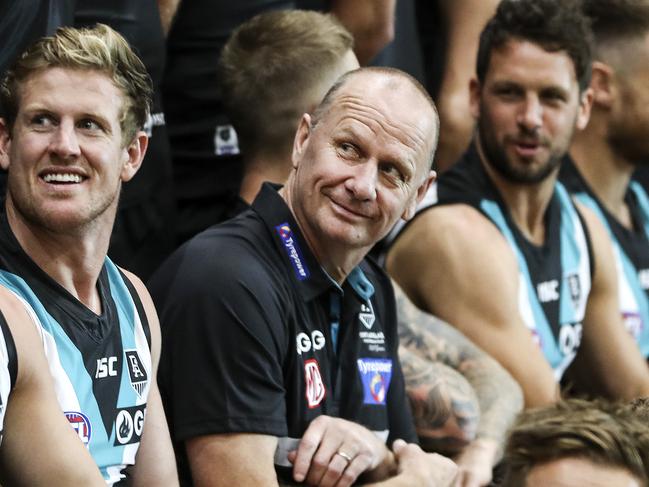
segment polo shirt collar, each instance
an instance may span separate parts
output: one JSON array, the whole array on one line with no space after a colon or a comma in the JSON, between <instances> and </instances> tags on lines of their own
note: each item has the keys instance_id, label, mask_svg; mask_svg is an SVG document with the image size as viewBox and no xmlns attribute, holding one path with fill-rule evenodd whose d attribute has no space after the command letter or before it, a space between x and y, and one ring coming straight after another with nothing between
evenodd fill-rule
<instances>
[{"instance_id":1,"label":"polo shirt collar","mask_svg":"<svg viewBox=\"0 0 649 487\"><path fill-rule=\"evenodd\" d=\"M342 293L341 288L335 280L329 276L314 256L293 215L283 198L277 193L281 186L265 182L252 204L252 208L260 217L273 237L273 241L281 257L283 262L305 301L309 301L329 290L336 289ZM352 288L362 299L367 300L374 292L374 288L361 269L357 265L346 279Z\"/></svg>"},{"instance_id":2,"label":"polo shirt collar","mask_svg":"<svg viewBox=\"0 0 649 487\"><path fill-rule=\"evenodd\" d=\"M338 285L321 266L313 254L292 213L284 200L277 192L282 186L264 182L260 191L252 204L252 208L260 217L273 237L273 241L292 279L305 301L311 300L333 287L340 289Z\"/></svg>"}]
</instances>

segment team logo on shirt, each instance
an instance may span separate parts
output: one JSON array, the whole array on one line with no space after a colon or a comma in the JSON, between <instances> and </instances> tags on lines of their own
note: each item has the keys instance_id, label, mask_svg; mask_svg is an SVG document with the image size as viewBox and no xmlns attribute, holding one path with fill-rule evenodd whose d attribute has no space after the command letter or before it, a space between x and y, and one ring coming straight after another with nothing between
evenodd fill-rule
<instances>
[{"instance_id":1,"label":"team logo on shirt","mask_svg":"<svg viewBox=\"0 0 649 487\"><path fill-rule=\"evenodd\" d=\"M577 308L581 299L581 285L578 273L571 273L566 276L568 286L570 294L574 307Z\"/></svg>"},{"instance_id":2,"label":"team logo on shirt","mask_svg":"<svg viewBox=\"0 0 649 487\"><path fill-rule=\"evenodd\" d=\"M649 269L642 269L638 271L638 278L641 286L644 291L649 290Z\"/></svg>"},{"instance_id":3,"label":"team logo on shirt","mask_svg":"<svg viewBox=\"0 0 649 487\"><path fill-rule=\"evenodd\" d=\"M236 155L240 153L237 134L233 126L228 124L229 125L219 125L215 127L214 138L214 151L217 156Z\"/></svg>"},{"instance_id":4,"label":"team logo on shirt","mask_svg":"<svg viewBox=\"0 0 649 487\"><path fill-rule=\"evenodd\" d=\"M373 308L370 299L368 299L366 304L361 304L361 310L358 316L359 320L368 330L371 329L375 321L375 316Z\"/></svg>"},{"instance_id":5,"label":"team logo on shirt","mask_svg":"<svg viewBox=\"0 0 649 487\"><path fill-rule=\"evenodd\" d=\"M136 350L124 350L128 370L131 384L138 395L141 399L144 389L148 382L148 374Z\"/></svg>"},{"instance_id":6,"label":"team logo on shirt","mask_svg":"<svg viewBox=\"0 0 649 487\"><path fill-rule=\"evenodd\" d=\"M80 412L72 411L64 412L64 414L72 427L76 432L84 445L88 446L91 439L92 429L90 421L87 416Z\"/></svg>"},{"instance_id":7,"label":"team logo on shirt","mask_svg":"<svg viewBox=\"0 0 649 487\"><path fill-rule=\"evenodd\" d=\"M386 397L390 384L392 372L392 359L359 358L357 362L359 373L363 384L364 398L364 404L377 405L386 405Z\"/></svg>"},{"instance_id":8,"label":"team logo on shirt","mask_svg":"<svg viewBox=\"0 0 649 487\"><path fill-rule=\"evenodd\" d=\"M297 279L301 281L308 279L310 275L310 273L306 265L303 261L303 256L297 241L293 236L293 233L288 223L285 222L275 227L276 230L281 240L294 269Z\"/></svg>"},{"instance_id":9,"label":"team logo on shirt","mask_svg":"<svg viewBox=\"0 0 649 487\"><path fill-rule=\"evenodd\" d=\"M582 323L566 323L561 326L559 333L559 348L564 356L571 356L575 354L580 345L582 337Z\"/></svg>"},{"instance_id":10,"label":"team logo on shirt","mask_svg":"<svg viewBox=\"0 0 649 487\"><path fill-rule=\"evenodd\" d=\"M114 423L115 439L114 445L117 446L131 444L139 442L143 431L145 416L145 412L146 404L134 407L119 409Z\"/></svg>"},{"instance_id":11,"label":"team logo on shirt","mask_svg":"<svg viewBox=\"0 0 649 487\"><path fill-rule=\"evenodd\" d=\"M622 313L625 326L627 330L635 339L639 338L643 330L643 324L642 319L640 314L636 312L624 312Z\"/></svg>"},{"instance_id":12,"label":"team logo on shirt","mask_svg":"<svg viewBox=\"0 0 649 487\"><path fill-rule=\"evenodd\" d=\"M322 378L317 360L313 359L305 360L304 364L307 406L312 409L320 405L326 394L325 384Z\"/></svg>"},{"instance_id":13,"label":"team logo on shirt","mask_svg":"<svg viewBox=\"0 0 649 487\"><path fill-rule=\"evenodd\" d=\"M320 330L316 330L311 333L311 338L307 333L301 332L296 337L296 348L298 355L301 355L308 352L312 350L317 351L322 349L326 344L326 340L324 335Z\"/></svg>"}]
</instances>

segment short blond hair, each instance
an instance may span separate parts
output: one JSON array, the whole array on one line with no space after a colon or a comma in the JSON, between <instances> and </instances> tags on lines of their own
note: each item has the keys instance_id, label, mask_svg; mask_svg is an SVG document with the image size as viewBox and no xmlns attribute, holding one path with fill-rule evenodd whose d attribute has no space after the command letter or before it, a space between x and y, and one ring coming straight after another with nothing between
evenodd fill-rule
<instances>
[{"instance_id":1,"label":"short blond hair","mask_svg":"<svg viewBox=\"0 0 649 487\"><path fill-rule=\"evenodd\" d=\"M120 119L124 143L130 142L138 131L143 127L150 109L152 93L151 80L144 65L123 37L111 28L103 24L98 24L93 28L80 28L64 27L57 29L55 35L42 38L27 49L14 63L7 73L0 86L1 102L5 109L6 123L11 131L19 110L20 89L29 77L38 72L54 67L102 72L109 76L115 85L124 94L124 104L122 108Z\"/></svg>"}]
</instances>

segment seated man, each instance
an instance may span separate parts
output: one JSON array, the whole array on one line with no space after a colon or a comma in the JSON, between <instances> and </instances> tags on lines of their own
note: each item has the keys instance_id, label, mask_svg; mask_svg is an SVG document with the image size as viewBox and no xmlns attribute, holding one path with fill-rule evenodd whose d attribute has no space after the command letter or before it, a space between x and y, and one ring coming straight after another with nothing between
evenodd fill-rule
<instances>
[{"instance_id":1,"label":"seated man","mask_svg":"<svg viewBox=\"0 0 649 487\"><path fill-rule=\"evenodd\" d=\"M219 77L228 114L238 133L244 168L239 204L231 209L233 216L247 208L258 193L264 181L283 183L289 174L293 138L302 114L313 111L335 79L357 65L351 51L352 38L333 17L310 11L291 10L260 14L240 26L226 43L219 61ZM407 394L414 409L418 437L425 450L455 456L463 476L478 478L486 485L491 475L491 468L498 458L506 432L522 405L520 388L500 365L446 324L417 310L397 286L396 293L400 340L407 346L399 348L399 355L404 367ZM281 95L290 91L295 92L289 99Z\"/></svg>"},{"instance_id":2,"label":"seated man","mask_svg":"<svg viewBox=\"0 0 649 487\"><path fill-rule=\"evenodd\" d=\"M551 0L503 0L481 35L477 64L477 79L471 82L472 111L477 118L476 138L460 161L440 177L435 194L428 194L438 205L421 208L414 220L404 228L387 255L387 267L415 304L455 325L501 363L521 385L528 408L554 402L559 398L558 381L581 347L592 374L600 378L611 397L630 398L649 393L649 370L633 341L623 327L618 309L616 281L610 241L597 218L586 208L574 204L564 187L556 181L560 162L568 148L574 130L586 127L593 95L589 89L592 34L578 2Z\"/></svg>"},{"instance_id":3,"label":"seated man","mask_svg":"<svg viewBox=\"0 0 649 487\"><path fill-rule=\"evenodd\" d=\"M3 80L1 93L7 116L0 120L0 165L8 171L7 199L0 221L0 283L24 299L36 315L59 402L73 424L83 423L84 441L109 486L127 481L135 485L174 485L176 476L171 445L155 378L160 345L159 327L152 301L139 278L116 267L106 256L122 183L133 177L139 167L147 147L147 136L141 129L148 113L151 90L148 73L124 39L110 28L100 24L94 29L60 28L54 36L41 39L20 56Z\"/></svg>"},{"instance_id":4,"label":"seated man","mask_svg":"<svg viewBox=\"0 0 649 487\"><path fill-rule=\"evenodd\" d=\"M312 114L303 114L294 140L291 172L282 190L265 184L250 208L232 220L202 233L174 254L154 276L150 286L161 311L165 347L161 369L161 384L180 461L181 476L201 485L272 485L290 480L322 485L350 485L358 479L383 485L448 485L455 473L450 461L398 442L392 452L388 447L397 437L413 442L416 438L404 390L403 378L397 355L398 341L394 297L388 277L364 255L400 217L409 218L435 175L430 170L438 127L434 107L423 87L402 72L386 69L362 69L343 75Z\"/></svg>"},{"instance_id":5,"label":"seated man","mask_svg":"<svg viewBox=\"0 0 649 487\"><path fill-rule=\"evenodd\" d=\"M590 402L572 398L547 407L527 411L523 413L510 433L504 456L505 477L500 487L547 487L551 486L572 487L592 486L597 487L623 486L628 487L639 487L649 485L649 425L627 405L607 403L603 401Z\"/></svg>"},{"instance_id":6,"label":"seated man","mask_svg":"<svg viewBox=\"0 0 649 487\"><path fill-rule=\"evenodd\" d=\"M81 438L88 434L83 422L73 422L73 430L58 404L51 379L46 372L48 365L42 352L42 343L35 326L35 319L28 311L26 306L7 289L0 286L0 482L4 485L54 486L92 486L97 487L106 485Z\"/></svg>"},{"instance_id":7,"label":"seated man","mask_svg":"<svg viewBox=\"0 0 649 487\"><path fill-rule=\"evenodd\" d=\"M594 60L590 87L595 95L590 120L585 130L577 133L571 145L570 156L562 164L560 179L579 201L593 210L603 224L613 243L618 280L620 311L628 331L634 336L643 356L649 359L649 195L632 176L636 168L649 160L649 114L645 108L649 95L649 5L648 1L590 0L584 3L584 9L591 19L595 41ZM586 367L579 381L583 385L584 376L590 375ZM589 384L589 392L598 388L598 384Z\"/></svg>"}]
</instances>

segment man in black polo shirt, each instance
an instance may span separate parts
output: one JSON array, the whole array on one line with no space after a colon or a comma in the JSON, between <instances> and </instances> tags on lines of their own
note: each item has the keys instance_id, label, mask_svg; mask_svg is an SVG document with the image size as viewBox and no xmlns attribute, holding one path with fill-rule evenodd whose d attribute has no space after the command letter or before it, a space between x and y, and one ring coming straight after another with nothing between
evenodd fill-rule
<instances>
[{"instance_id":1,"label":"man in black polo shirt","mask_svg":"<svg viewBox=\"0 0 649 487\"><path fill-rule=\"evenodd\" d=\"M322 485L349 485L362 475L362 481L376 481L383 485L447 485L455 473L451 462L398 441L392 453L387 447L394 439L416 440L397 356L396 312L390 281L377 266L362 258L400 217L409 218L435 175L429 170L438 130L434 107L422 87L398 70L364 69L347 74L335 85L312 115L305 114L297 131L292 158L292 170L284 189L265 186L251 208L235 219L202 233L173 255L154 277L151 286L163 319L164 348L160 378L184 483L192 479L199 485L265 485L292 480Z\"/></svg>"}]
</instances>

